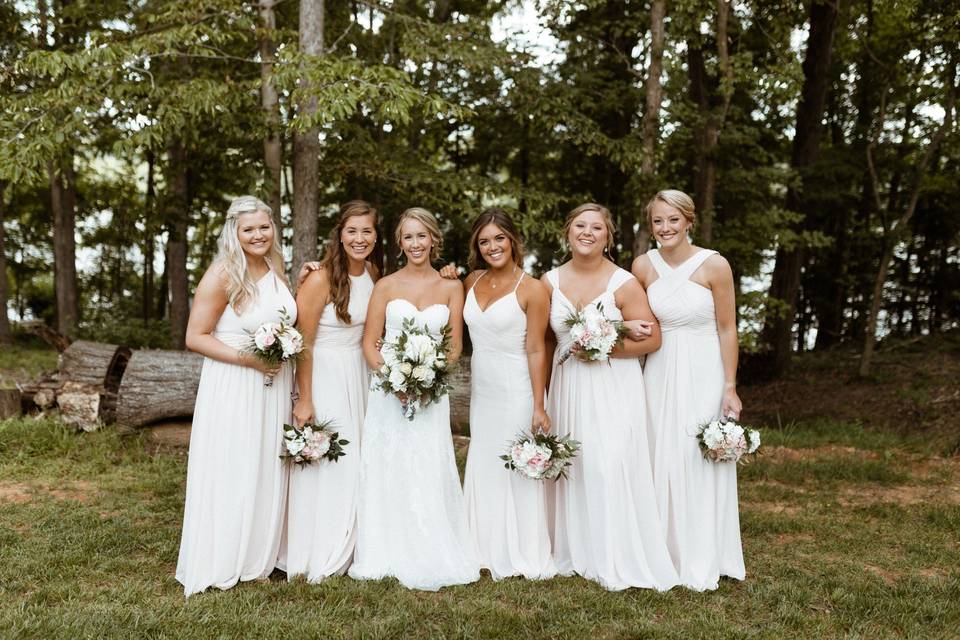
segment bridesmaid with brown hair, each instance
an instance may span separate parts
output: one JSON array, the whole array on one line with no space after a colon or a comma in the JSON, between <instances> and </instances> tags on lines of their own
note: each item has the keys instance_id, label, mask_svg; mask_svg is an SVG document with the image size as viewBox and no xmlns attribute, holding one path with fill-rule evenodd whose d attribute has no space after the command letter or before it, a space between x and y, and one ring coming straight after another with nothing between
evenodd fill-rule
<instances>
[{"instance_id":1,"label":"bridesmaid with brown hair","mask_svg":"<svg viewBox=\"0 0 960 640\"><path fill-rule=\"evenodd\" d=\"M286 569L288 576L305 575L310 582L345 573L351 562L356 537L357 505L361 441L360 430L365 414L369 376L361 345L368 304L379 271L369 259L378 247L377 211L361 199L342 204L338 221L330 235L325 256L318 268L308 275L298 291L297 306L305 347L296 375L299 397L292 413L298 426L313 421L332 421L332 428L349 441L345 456L335 463L321 462L305 466L291 465L286 544Z\"/></svg>"},{"instance_id":2,"label":"bridesmaid with brown hair","mask_svg":"<svg viewBox=\"0 0 960 640\"><path fill-rule=\"evenodd\" d=\"M544 484L507 472L498 456L504 453L506 444L522 430L549 430L551 423L544 407L547 357L545 333L549 317L549 299L540 283L522 271L523 246L513 221L502 209L494 208L485 211L474 221L470 242L470 273L464 283L466 295L463 315L472 339L470 423L471 441L466 466L464 489L469 530L478 547L481 567L488 569L495 580L515 575L540 580L557 574L551 555Z\"/></svg>"}]
</instances>

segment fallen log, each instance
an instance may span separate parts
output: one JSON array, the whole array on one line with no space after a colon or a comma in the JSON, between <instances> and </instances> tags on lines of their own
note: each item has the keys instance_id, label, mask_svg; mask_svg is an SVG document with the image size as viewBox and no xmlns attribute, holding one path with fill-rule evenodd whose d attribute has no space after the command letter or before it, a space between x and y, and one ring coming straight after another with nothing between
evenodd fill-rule
<instances>
[{"instance_id":1,"label":"fallen log","mask_svg":"<svg viewBox=\"0 0 960 640\"><path fill-rule=\"evenodd\" d=\"M56 391L61 420L85 431L95 431L101 424L113 422L115 418L117 392L131 353L130 348L109 344L79 340L72 343L58 357L60 388Z\"/></svg>"},{"instance_id":2,"label":"fallen log","mask_svg":"<svg viewBox=\"0 0 960 640\"><path fill-rule=\"evenodd\" d=\"M203 359L199 354L186 351L158 350L137 350L132 353L121 381L117 403L116 420L119 430L128 432L156 421L192 416L194 407Z\"/></svg>"},{"instance_id":3,"label":"fallen log","mask_svg":"<svg viewBox=\"0 0 960 640\"><path fill-rule=\"evenodd\" d=\"M43 411L51 407L55 404L57 391L60 387L60 383L56 372L44 375L41 379L34 382L24 384L19 386L21 393L21 406L23 413L29 413L36 410Z\"/></svg>"},{"instance_id":4,"label":"fallen log","mask_svg":"<svg viewBox=\"0 0 960 640\"><path fill-rule=\"evenodd\" d=\"M22 411L21 404L21 392L18 388L6 389L0 389L0 420L20 416Z\"/></svg>"}]
</instances>

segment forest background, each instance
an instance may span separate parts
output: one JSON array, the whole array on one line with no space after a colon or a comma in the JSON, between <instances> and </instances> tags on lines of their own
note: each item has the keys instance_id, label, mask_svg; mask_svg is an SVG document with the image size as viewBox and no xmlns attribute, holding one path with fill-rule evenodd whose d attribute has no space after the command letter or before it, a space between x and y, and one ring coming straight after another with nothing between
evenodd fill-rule
<instances>
[{"instance_id":1,"label":"forest background","mask_svg":"<svg viewBox=\"0 0 960 640\"><path fill-rule=\"evenodd\" d=\"M0 4L0 294L0 342L10 342L18 320L41 319L64 334L138 346L182 348L191 291L216 252L216 238L231 197L254 192L274 208L294 273L302 261L317 257L341 201L363 197L380 209L387 271L398 266L390 231L401 210L416 204L437 212L445 231L444 261L465 262L470 221L484 206L501 205L514 213L526 238L529 271L540 274L563 259L558 235L565 213L582 201L598 201L613 210L620 234L613 258L623 266L650 247L643 207L657 189L680 188L695 196L699 218L694 241L723 253L733 265L748 373L782 374L796 352L855 344L861 353L860 374L868 375L877 337L931 335L956 327L960 318L960 142L955 121L960 13L956 0L675 1L344 0L174 1L3 0Z\"/></svg>"}]
</instances>

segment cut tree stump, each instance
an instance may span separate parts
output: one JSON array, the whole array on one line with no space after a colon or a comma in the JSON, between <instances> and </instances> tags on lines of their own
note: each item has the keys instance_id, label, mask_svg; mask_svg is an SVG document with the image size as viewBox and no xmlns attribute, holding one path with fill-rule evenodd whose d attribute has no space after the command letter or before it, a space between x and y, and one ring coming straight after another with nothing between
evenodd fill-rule
<instances>
[{"instance_id":1,"label":"cut tree stump","mask_svg":"<svg viewBox=\"0 0 960 640\"><path fill-rule=\"evenodd\" d=\"M22 411L21 406L21 390L14 388L12 389L0 389L0 420L20 416Z\"/></svg>"},{"instance_id":2,"label":"cut tree stump","mask_svg":"<svg viewBox=\"0 0 960 640\"><path fill-rule=\"evenodd\" d=\"M59 356L59 379L61 386L57 391L57 399L62 421L87 431L95 431L101 424L114 422L116 410L116 400L121 380L130 357L130 348L109 344L79 340L70 344Z\"/></svg>"},{"instance_id":3,"label":"cut tree stump","mask_svg":"<svg viewBox=\"0 0 960 640\"><path fill-rule=\"evenodd\" d=\"M137 350L132 353L120 386L116 417L118 429L128 432L156 421L192 417L203 360L201 355L186 351L158 350Z\"/></svg>"}]
</instances>

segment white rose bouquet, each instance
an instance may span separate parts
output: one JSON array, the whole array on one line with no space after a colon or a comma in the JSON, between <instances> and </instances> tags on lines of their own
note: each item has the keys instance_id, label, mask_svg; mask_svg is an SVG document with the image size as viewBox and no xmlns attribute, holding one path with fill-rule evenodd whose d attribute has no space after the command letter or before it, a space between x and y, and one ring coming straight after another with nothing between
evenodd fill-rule
<instances>
[{"instance_id":1,"label":"white rose bouquet","mask_svg":"<svg viewBox=\"0 0 960 640\"><path fill-rule=\"evenodd\" d=\"M608 360L611 352L615 346L622 344L623 338L627 333L622 321L613 320L604 315L602 303L598 302L570 314L564 322L570 329L570 334L573 341L573 347L559 358L558 363L562 365L576 350L581 354L578 358L588 361L597 361Z\"/></svg>"},{"instance_id":2,"label":"white rose bouquet","mask_svg":"<svg viewBox=\"0 0 960 640\"><path fill-rule=\"evenodd\" d=\"M293 425L283 424L283 443L280 458L289 459L296 464L303 465L325 459L336 463L345 453L342 446L349 444L348 440L339 438L338 432L334 431L332 420L319 423L308 423L299 428Z\"/></svg>"},{"instance_id":3,"label":"white rose bouquet","mask_svg":"<svg viewBox=\"0 0 960 640\"><path fill-rule=\"evenodd\" d=\"M280 309L281 322L269 322L263 324L253 333L248 351L263 362L273 365L281 365L297 357L303 349L303 339L301 334L292 324L286 310ZM268 375L265 379L265 386L272 386L273 377Z\"/></svg>"},{"instance_id":4,"label":"white rose bouquet","mask_svg":"<svg viewBox=\"0 0 960 640\"><path fill-rule=\"evenodd\" d=\"M401 401L405 418L412 420L416 412L450 392L449 378L453 368L446 355L450 344L450 326L445 325L439 338L435 337L425 327L419 327L409 318L404 321L400 335L394 340L384 342L381 350L385 363L375 375L373 388L397 395Z\"/></svg>"},{"instance_id":5,"label":"white rose bouquet","mask_svg":"<svg viewBox=\"0 0 960 640\"><path fill-rule=\"evenodd\" d=\"M759 431L755 429L744 428L731 418L722 418L698 427L696 438L705 458L715 462L747 462L746 456L755 454L761 444Z\"/></svg>"},{"instance_id":6,"label":"white rose bouquet","mask_svg":"<svg viewBox=\"0 0 960 640\"><path fill-rule=\"evenodd\" d=\"M570 465L580 447L580 443L566 436L560 437L543 432L531 433L521 432L515 440L510 443L507 453L499 457L505 461L505 469L516 471L523 477L538 480L566 477L566 468Z\"/></svg>"}]
</instances>

